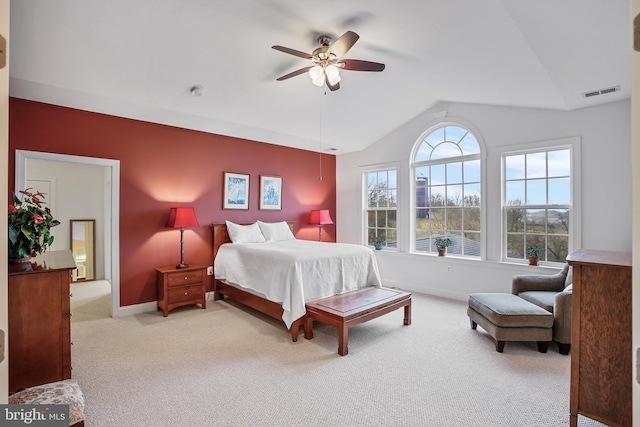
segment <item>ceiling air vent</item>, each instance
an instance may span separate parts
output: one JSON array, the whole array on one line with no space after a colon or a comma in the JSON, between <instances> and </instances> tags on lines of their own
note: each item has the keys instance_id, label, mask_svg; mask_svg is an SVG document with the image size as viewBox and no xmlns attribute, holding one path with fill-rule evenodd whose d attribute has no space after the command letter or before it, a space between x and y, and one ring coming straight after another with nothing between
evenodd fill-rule
<instances>
[{"instance_id":1,"label":"ceiling air vent","mask_svg":"<svg viewBox=\"0 0 640 427\"><path fill-rule=\"evenodd\" d=\"M620 90L620 85L616 86L599 90L586 92L582 94L584 96L583 97L587 98L599 95L616 92Z\"/></svg>"}]
</instances>

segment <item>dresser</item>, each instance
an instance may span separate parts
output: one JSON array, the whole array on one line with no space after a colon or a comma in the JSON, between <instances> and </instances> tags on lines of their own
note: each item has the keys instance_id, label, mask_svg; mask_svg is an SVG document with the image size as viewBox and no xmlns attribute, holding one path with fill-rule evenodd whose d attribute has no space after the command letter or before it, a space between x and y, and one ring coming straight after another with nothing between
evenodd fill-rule
<instances>
[{"instance_id":1,"label":"dresser","mask_svg":"<svg viewBox=\"0 0 640 427\"><path fill-rule=\"evenodd\" d=\"M579 414L610 426L632 426L632 293L631 272L632 259L630 253L589 250L580 250L572 253L567 257L567 261L573 268L572 320L570 411L570 426L576 427Z\"/></svg>"},{"instance_id":2,"label":"dresser","mask_svg":"<svg viewBox=\"0 0 640 427\"><path fill-rule=\"evenodd\" d=\"M72 272L76 267L70 250L66 251L48 251L33 258L31 263L23 264L9 265L8 284L9 393L13 393L20 389L71 378L70 299L70 287Z\"/></svg>"},{"instance_id":3,"label":"dresser","mask_svg":"<svg viewBox=\"0 0 640 427\"><path fill-rule=\"evenodd\" d=\"M169 312L175 308L186 305L201 304L202 308L206 309L206 295L205 288L206 266L197 265L186 268L164 267L156 268L157 276L157 284L158 310L162 310L165 317L167 317Z\"/></svg>"}]
</instances>

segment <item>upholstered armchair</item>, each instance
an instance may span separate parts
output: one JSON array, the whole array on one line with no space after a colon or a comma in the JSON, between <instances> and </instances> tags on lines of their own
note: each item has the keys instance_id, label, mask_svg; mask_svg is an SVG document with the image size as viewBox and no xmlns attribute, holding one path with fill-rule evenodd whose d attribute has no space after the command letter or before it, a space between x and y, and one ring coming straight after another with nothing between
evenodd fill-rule
<instances>
[{"instance_id":1,"label":"upholstered armchair","mask_svg":"<svg viewBox=\"0 0 640 427\"><path fill-rule=\"evenodd\" d=\"M571 318L572 296L572 269L567 263L561 272L553 275L526 275L514 276L512 284L512 293L554 314L553 338L558 344L560 353L567 356L570 352L571 338Z\"/></svg>"}]
</instances>

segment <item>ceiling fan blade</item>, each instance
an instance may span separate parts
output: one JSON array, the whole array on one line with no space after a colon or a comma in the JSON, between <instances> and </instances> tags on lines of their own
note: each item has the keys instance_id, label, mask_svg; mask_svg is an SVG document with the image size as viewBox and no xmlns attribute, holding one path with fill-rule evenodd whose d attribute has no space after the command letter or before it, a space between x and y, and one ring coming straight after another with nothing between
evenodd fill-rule
<instances>
[{"instance_id":1,"label":"ceiling fan blade","mask_svg":"<svg viewBox=\"0 0 640 427\"><path fill-rule=\"evenodd\" d=\"M385 69L385 64L367 61L359 60L355 60L346 59L339 61L336 65L346 70L363 71L367 71L380 72Z\"/></svg>"},{"instance_id":2,"label":"ceiling fan blade","mask_svg":"<svg viewBox=\"0 0 640 427\"><path fill-rule=\"evenodd\" d=\"M311 66L305 67L292 72L282 76L276 79L277 81L281 81L294 77L298 75L303 74L315 66Z\"/></svg>"},{"instance_id":3,"label":"ceiling fan blade","mask_svg":"<svg viewBox=\"0 0 640 427\"><path fill-rule=\"evenodd\" d=\"M285 53L286 53L306 59L313 59L312 55L309 54L304 52L289 48L277 45L271 47L274 49Z\"/></svg>"},{"instance_id":4,"label":"ceiling fan blade","mask_svg":"<svg viewBox=\"0 0 640 427\"><path fill-rule=\"evenodd\" d=\"M336 90L340 89L340 84L338 81L335 85L331 85L328 79L325 79L326 84L328 88L332 91L336 91Z\"/></svg>"},{"instance_id":5,"label":"ceiling fan blade","mask_svg":"<svg viewBox=\"0 0 640 427\"><path fill-rule=\"evenodd\" d=\"M333 42L330 46L327 51L328 54L333 54L339 58L346 54L357 41L359 39L359 35L352 31L348 31Z\"/></svg>"}]
</instances>

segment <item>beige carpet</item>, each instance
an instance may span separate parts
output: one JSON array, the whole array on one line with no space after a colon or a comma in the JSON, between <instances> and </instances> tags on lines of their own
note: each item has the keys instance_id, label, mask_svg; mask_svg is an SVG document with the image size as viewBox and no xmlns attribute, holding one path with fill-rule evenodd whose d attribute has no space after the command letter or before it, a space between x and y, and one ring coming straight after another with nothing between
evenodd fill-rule
<instances>
[{"instance_id":1,"label":"beige carpet","mask_svg":"<svg viewBox=\"0 0 640 427\"><path fill-rule=\"evenodd\" d=\"M166 319L158 312L113 319L108 317L110 299L107 281L73 284L72 351L73 377L78 380L86 396L86 426L363 426L568 426L570 358L559 354L555 345L545 354L538 353L535 343L506 343L503 354L497 353L492 339L479 328L475 332L470 328L465 303L413 294L413 325L402 325L403 311L399 310L350 329L348 356L337 356L337 330L329 326L316 324L314 340L293 342L282 324L233 303L208 301L208 308L185 307L174 310ZM581 417L579 423L582 427L602 425Z\"/></svg>"}]
</instances>

